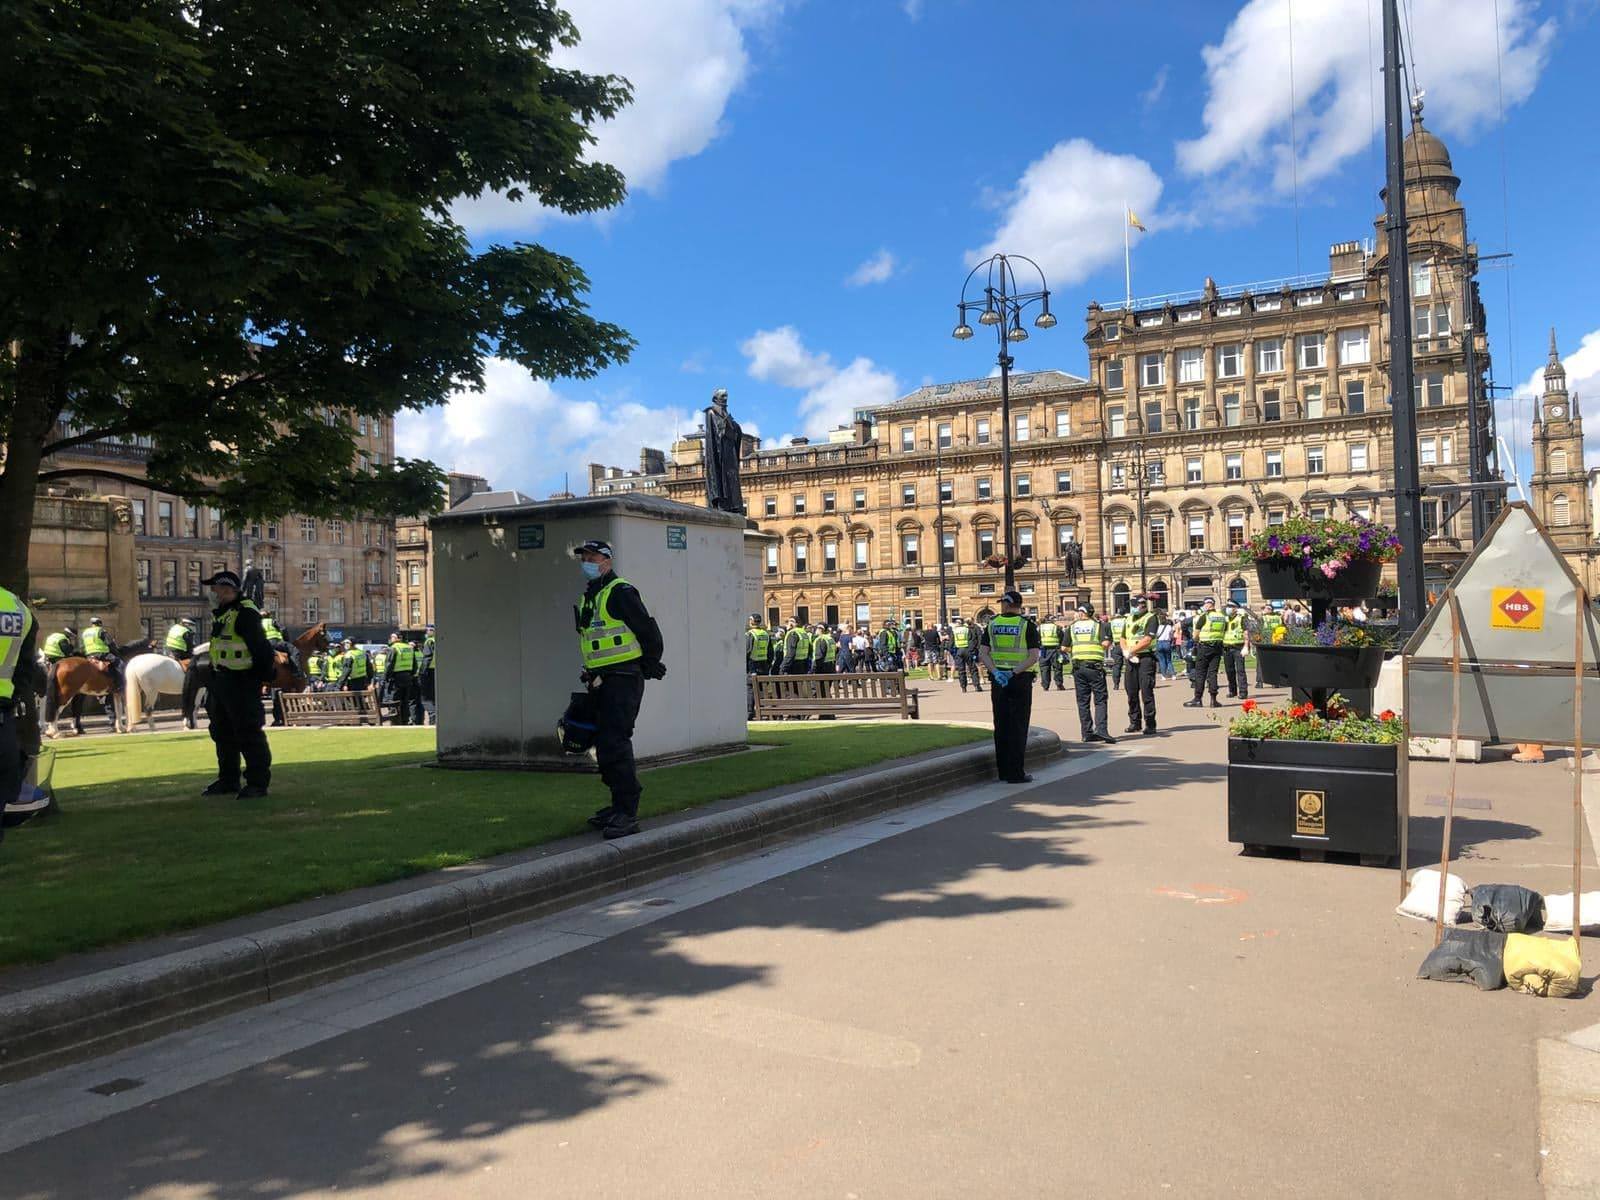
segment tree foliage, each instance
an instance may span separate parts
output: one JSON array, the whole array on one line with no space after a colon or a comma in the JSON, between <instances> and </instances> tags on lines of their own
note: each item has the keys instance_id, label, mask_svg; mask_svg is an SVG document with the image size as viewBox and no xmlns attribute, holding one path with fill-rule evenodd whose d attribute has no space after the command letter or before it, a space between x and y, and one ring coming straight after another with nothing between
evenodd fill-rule
<instances>
[{"instance_id":1,"label":"tree foliage","mask_svg":"<svg viewBox=\"0 0 1600 1200\"><path fill-rule=\"evenodd\" d=\"M617 205L626 189L616 169L585 160L591 128L629 100L625 81L552 67L551 52L577 34L554 0L198 0L13 0L0 27L0 384L0 579L26 580L26 542L43 456L83 440L144 435L154 440L150 483L185 496L207 496L236 522L288 512L420 512L436 507L441 473L431 463L357 464L350 420L327 420L329 411L377 417L439 404L456 388L481 386L486 356L510 357L540 377L587 376L627 356L632 339L586 310L587 278L573 260L524 242L476 250L451 215L451 201L492 188L574 214ZM55 432L64 418L76 432L65 440Z\"/></svg>"}]
</instances>

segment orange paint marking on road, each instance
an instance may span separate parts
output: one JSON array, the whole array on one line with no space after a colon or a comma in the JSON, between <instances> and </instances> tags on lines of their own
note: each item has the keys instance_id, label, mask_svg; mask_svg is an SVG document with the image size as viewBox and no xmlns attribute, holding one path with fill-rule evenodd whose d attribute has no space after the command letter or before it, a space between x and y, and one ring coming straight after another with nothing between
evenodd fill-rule
<instances>
[{"instance_id":1,"label":"orange paint marking on road","mask_svg":"<svg viewBox=\"0 0 1600 1200\"><path fill-rule=\"evenodd\" d=\"M1156 894L1169 898L1183 900L1199 905L1229 905L1238 904L1248 899L1248 893L1241 889L1230 887L1202 883L1193 885L1193 892L1170 887L1162 887L1155 889Z\"/></svg>"}]
</instances>

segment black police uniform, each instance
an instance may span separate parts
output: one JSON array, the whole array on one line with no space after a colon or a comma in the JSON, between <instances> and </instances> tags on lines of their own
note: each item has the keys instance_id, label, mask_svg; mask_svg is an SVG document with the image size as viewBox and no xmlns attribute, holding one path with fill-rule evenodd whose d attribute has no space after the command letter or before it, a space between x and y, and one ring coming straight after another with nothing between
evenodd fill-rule
<instances>
[{"instance_id":1,"label":"black police uniform","mask_svg":"<svg viewBox=\"0 0 1600 1200\"><path fill-rule=\"evenodd\" d=\"M594 823L622 827L636 823L641 793L631 741L647 678L662 678L663 639L658 625L648 613L639 594L631 584L621 583L610 593L606 604L611 615L628 627L639 641L641 658L584 672L595 703L596 734L594 748L601 779L611 792L612 806L595 814ZM580 630L588 627L587 613L591 613L598 593L616 578L610 569L588 583L578 616Z\"/></svg>"},{"instance_id":2,"label":"black police uniform","mask_svg":"<svg viewBox=\"0 0 1600 1200\"><path fill-rule=\"evenodd\" d=\"M1155 733L1157 729L1155 686L1157 671L1157 661L1154 645L1155 633L1164 620L1164 613L1151 609L1147 614L1149 621L1145 631L1151 640L1150 646L1138 654L1137 662L1124 656L1124 688L1128 703L1129 723L1127 732ZM1125 623L1124 638L1132 640ZM1127 619L1130 624L1135 618L1130 614Z\"/></svg>"},{"instance_id":3,"label":"black police uniform","mask_svg":"<svg viewBox=\"0 0 1600 1200\"><path fill-rule=\"evenodd\" d=\"M1071 665L1082 740L1091 741L1094 735L1109 742L1108 717L1109 691L1107 681L1107 668L1104 660L1094 661L1072 659ZM1102 648L1112 639L1108 622L1087 616L1083 620L1094 620L1098 626L1097 642ZM1066 624L1062 652L1070 656L1072 623Z\"/></svg>"},{"instance_id":4,"label":"black police uniform","mask_svg":"<svg viewBox=\"0 0 1600 1200\"><path fill-rule=\"evenodd\" d=\"M274 653L262 631L260 612L243 606L237 597L232 603L214 609L213 639L220 633L220 620L230 609L239 608L233 631L244 641L251 656L251 668L243 670L224 670L212 662L205 694L210 737L214 741L219 775L212 787L216 792L240 790L240 760L243 759L243 785L264 790L270 785L271 754L265 731L260 687L273 679L275 666Z\"/></svg>"},{"instance_id":5,"label":"black police uniform","mask_svg":"<svg viewBox=\"0 0 1600 1200\"><path fill-rule=\"evenodd\" d=\"M999 779L1006 782L1025 782L1025 755L1033 695L1034 672L1016 670L1007 685L1001 686L990 675L990 689L997 771ZM1030 618L1023 616L1025 649L1039 650L1040 642L1036 623ZM989 631L986 625L979 638L979 646L991 646Z\"/></svg>"},{"instance_id":6,"label":"black police uniform","mask_svg":"<svg viewBox=\"0 0 1600 1200\"><path fill-rule=\"evenodd\" d=\"M415 665L409 670L397 670L394 666L396 647L407 643L390 643L388 665L388 685L396 708L395 725L404 726L410 724L417 697L417 683ZM410 647L412 664L416 664L421 653L416 647Z\"/></svg>"}]
</instances>

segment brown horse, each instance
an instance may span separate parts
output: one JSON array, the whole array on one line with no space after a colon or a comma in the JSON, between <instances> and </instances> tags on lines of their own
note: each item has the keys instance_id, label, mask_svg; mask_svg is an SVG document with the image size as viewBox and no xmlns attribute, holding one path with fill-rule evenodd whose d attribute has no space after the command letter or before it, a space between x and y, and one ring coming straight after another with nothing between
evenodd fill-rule
<instances>
[{"instance_id":1,"label":"brown horse","mask_svg":"<svg viewBox=\"0 0 1600 1200\"><path fill-rule=\"evenodd\" d=\"M82 734L82 696L110 697L113 711L107 714L114 733L124 731L123 697L111 667L103 662L79 656L71 656L62 659L56 664L53 689L47 689L44 708L45 732L50 737L57 736L56 719L62 706L70 706L75 734ZM145 639L119 648L116 653L119 662L125 665L129 659L149 651L149 640Z\"/></svg>"},{"instance_id":2,"label":"brown horse","mask_svg":"<svg viewBox=\"0 0 1600 1200\"><path fill-rule=\"evenodd\" d=\"M208 655L204 661L193 662L186 674L182 705L184 723L189 728L195 728L195 716L201 690L209 684L211 669ZM290 655L282 651L275 651L274 677L267 686L273 693L284 692L295 693L305 691L309 684L300 666ZM314 651L326 651L328 644L325 622L318 622L292 641L299 662L303 662L306 655Z\"/></svg>"}]
</instances>

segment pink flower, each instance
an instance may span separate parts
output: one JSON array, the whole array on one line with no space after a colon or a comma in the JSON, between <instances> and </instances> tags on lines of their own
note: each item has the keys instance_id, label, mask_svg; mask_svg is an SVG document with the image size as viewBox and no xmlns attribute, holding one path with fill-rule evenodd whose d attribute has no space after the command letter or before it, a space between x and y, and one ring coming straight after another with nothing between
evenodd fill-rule
<instances>
[{"instance_id":1,"label":"pink flower","mask_svg":"<svg viewBox=\"0 0 1600 1200\"><path fill-rule=\"evenodd\" d=\"M1324 563L1321 569L1326 578L1332 578L1338 574L1339 570L1338 566L1334 562Z\"/></svg>"}]
</instances>

